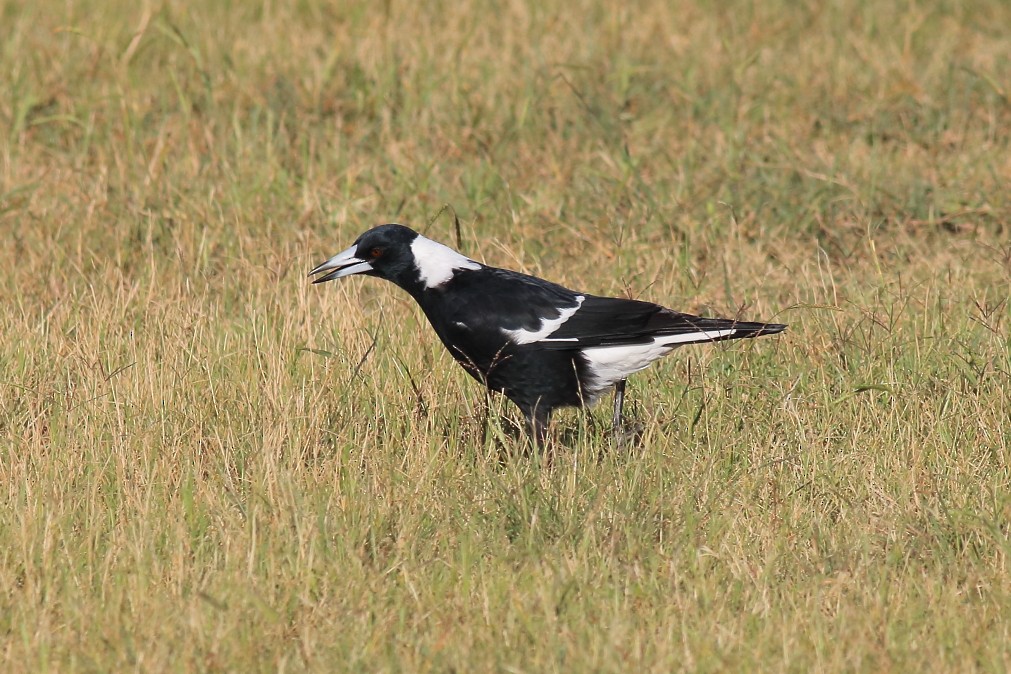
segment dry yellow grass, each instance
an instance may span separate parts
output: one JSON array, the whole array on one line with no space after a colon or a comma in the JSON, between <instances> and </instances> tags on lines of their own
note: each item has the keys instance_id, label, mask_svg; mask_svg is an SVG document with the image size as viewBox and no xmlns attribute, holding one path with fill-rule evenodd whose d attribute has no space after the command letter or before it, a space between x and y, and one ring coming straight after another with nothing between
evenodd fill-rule
<instances>
[{"instance_id":1,"label":"dry yellow grass","mask_svg":"<svg viewBox=\"0 0 1011 674\"><path fill-rule=\"evenodd\" d=\"M779 2L503 3L159 3L44 1L0 4L0 228L8 244L0 247L0 485L0 642L4 671L742 671L1003 671L1009 668L1009 421L1011 250L1011 8L1000 0L918 3L841 0L824 6ZM682 351L629 383L642 443L627 451L610 448L605 413L559 415L553 464L522 456L508 406L493 398L487 423L483 392L450 361L407 296L370 278L313 288L303 274L368 226L403 220L487 263L526 270L593 293L639 295L677 308L791 323L785 337Z\"/></svg>"}]
</instances>

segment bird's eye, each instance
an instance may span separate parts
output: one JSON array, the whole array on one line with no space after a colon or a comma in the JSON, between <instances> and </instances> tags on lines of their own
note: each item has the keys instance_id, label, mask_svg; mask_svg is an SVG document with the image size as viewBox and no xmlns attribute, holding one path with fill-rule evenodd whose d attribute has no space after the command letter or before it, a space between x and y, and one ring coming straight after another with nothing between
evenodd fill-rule
<instances>
[{"instance_id":1,"label":"bird's eye","mask_svg":"<svg viewBox=\"0 0 1011 674\"><path fill-rule=\"evenodd\" d=\"M379 258L383 253L383 249L379 247L373 247L369 252L369 259L373 260Z\"/></svg>"}]
</instances>

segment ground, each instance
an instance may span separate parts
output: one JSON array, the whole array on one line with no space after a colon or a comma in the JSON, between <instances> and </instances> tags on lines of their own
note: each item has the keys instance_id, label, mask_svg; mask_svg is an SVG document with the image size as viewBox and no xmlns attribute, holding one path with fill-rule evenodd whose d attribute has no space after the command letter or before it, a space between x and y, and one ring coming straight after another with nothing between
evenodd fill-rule
<instances>
[{"instance_id":1,"label":"ground","mask_svg":"<svg viewBox=\"0 0 1011 674\"><path fill-rule=\"evenodd\" d=\"M1011 477L1009 471L1011 236L1011 5L1001 0L950 2L504 2L159 2L41 0L0 4L0 266L0 657L3 671L1005 671L1011 667ZM592 294L628 294L689 312L790 323L784 336L683 349L630 380L628 413L640 439L619 449L609 439L609 400L591 413L561 412L553 428L552 461L527 454L510 404L486 395L449 357L406 294L368 277L312 287L304 274L377 222L401 221L488 264L520 269Z\"/></svg>"}]
</instances>

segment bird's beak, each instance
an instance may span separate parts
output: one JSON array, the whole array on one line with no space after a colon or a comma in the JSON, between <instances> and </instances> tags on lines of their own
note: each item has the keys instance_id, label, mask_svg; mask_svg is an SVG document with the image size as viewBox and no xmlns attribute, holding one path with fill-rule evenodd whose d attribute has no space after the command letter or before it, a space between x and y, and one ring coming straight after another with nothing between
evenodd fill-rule
<instances>
[{"instance_id":1,"label":"bird's beak","mask_svg":"<svg viewBox=\"0 0 1011 674\"><path fill-rule=\"evenodd\" d=\"M310 277L322 274L313 280L313 283L321 283L347 276L372 271L372 267L367 261L363 260L355 255L357 246L352 247L334 256L311 270L308 275Z\"/></svg>"}]
</instances>

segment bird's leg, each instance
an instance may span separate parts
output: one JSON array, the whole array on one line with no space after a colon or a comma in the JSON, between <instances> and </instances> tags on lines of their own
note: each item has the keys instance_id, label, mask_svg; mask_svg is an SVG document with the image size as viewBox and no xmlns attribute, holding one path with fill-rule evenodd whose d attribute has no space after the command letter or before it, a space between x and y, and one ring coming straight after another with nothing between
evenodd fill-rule
<instances>
[{"instance_id":1,"label":"bird's leg","mask_svg":"<svg viewBox=\"0 0 1011 674\"><path fill-rule=\"evenodd\" d=\"M547 435L547 428L550 421L551 410L544 406L536 405L526 416L531 436L535 449L542 449L545 447Z\"/></svg>"},{"instance_id":2,"label":"bird's leg","mask_svg":"<svg viewBox=\"0 0 1011 674\"><path fill-rule=\"evenodd\" d=\"M622 428L621 423L626 379L619 379L614 386L613 431L616 437L620 437Z\"/></svg>"}]
</instances>

